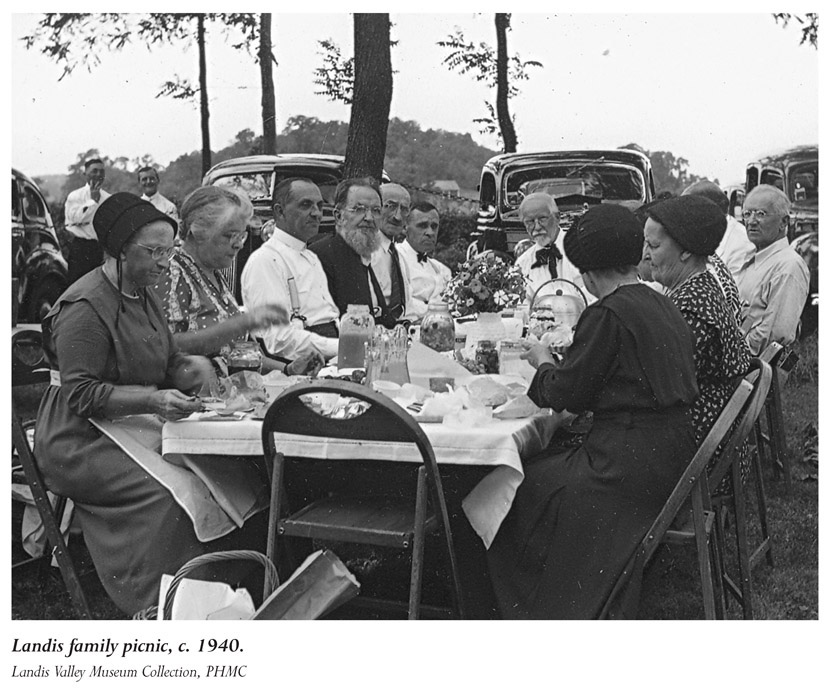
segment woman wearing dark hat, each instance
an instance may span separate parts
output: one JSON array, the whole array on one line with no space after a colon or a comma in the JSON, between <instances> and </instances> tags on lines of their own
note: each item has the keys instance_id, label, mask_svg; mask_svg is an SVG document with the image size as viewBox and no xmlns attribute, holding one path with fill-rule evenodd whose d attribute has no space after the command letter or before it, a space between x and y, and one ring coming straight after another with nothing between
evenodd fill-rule
<instances>
[{"instance_id":1,"label":"woman wearing dark hat","mask_svg":"<svg viewBox=\"0 0 828 700\"><path fill-rule=\"evenodd\" d=\"M644 260L649 263L654 279L664 286L668 298L674 302L692 331L695 339L694 356L699 395L691 408L696 441L700 444L734 391L734 381L749 369L750 352L719 283L708 268L708 257L713 255L727 227L726 217L712 201L697 195L683 195L656 204L647 211L648 218L644 226Z\"/></svg>"},{"instance_id":2,"label":"woman wearing dark hat","mask_svg":"<svg viewBox=\"0 0 828 700\"><path fill-rule=\"evenodd\" d=\"M41 402L37 419L35 452L50 490L73 499L86 543L102 583L115 603L130 615L157 601L161 573L174 573L180 565L209 548L231 548L224 537L205 544L196 537L193 524L169 490L89 421L136 414L156 414L167 420L181 419L200 409L200 399L183 392L196 392L211 375L208 359L178 353L157 299L149 290L169 264L177 223L143 199L129 193L116 193L100 204L92 222L106 255L103 264L78 280L59 298L43 323L44 346L52 368L52 381Z\"/></svg>"},{"instance_id":3,"label":"woman wearing dark hat","mask_svg":"<svg viewBox=\"0 0 828 700\"><path fill-rule=\"evenodd\" d=\"M624 207L609 204L593 207L572 225L564 239L565 254L582 273L584 284L598 301L583 311L566 357L560 365L544 346L532 345L524 355L537 370L528 394L539 405L577 413L593 411L594 423L580 448L540 458L525 466L525 479L489 551L490 572L503 617L546 619L586 619L599 617L617 580L694 453L690 406L698 393L694 376L692 334L672 302L638 281L637 268L643 245L642 224ZM633 617L637 608L641 571L637 567L633 580L609 612L611 616Z\"/></svg>"}]
</instances>

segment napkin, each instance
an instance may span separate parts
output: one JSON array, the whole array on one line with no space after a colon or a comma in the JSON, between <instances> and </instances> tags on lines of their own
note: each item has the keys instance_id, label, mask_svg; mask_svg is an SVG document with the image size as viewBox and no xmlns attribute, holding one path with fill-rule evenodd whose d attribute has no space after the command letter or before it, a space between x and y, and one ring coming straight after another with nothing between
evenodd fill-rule
<instances>
[{"instance_id":1,"label":"napkin","mask_svg":"<svg viewBox=\"0 0 828 700\"><path fill-rule=\"evenodd\" d=\"M442 354L435 351L420 343L414 342L408 350L408 365L411 382L427 389L431 389L430 382L432 378L460 379L471 376L470 372L458 363Z\"/></svg>"}]
</instances>

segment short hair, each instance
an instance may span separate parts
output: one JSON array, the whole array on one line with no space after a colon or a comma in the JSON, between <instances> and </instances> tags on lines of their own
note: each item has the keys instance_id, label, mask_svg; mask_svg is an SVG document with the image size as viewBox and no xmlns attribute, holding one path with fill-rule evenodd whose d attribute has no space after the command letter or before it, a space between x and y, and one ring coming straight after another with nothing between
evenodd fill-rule
<instances>
[{"instance_id":1,"label":"short hair","mask_svg":"<svg viewBox=\"0 0 828 700\"><path fill-rule=\"evenodd\" d=\"M202 231L210 228L216 224L228 207L235 207L247 218L251 217L254 211L252 203L243 193L216 186L205 186L195 190L187 196L182 204L180 211L181 224L180 233L182 239L190 235L195 231Z\"/></svg>"},{"instance_id":2,"label":"short hair","mask_svg":"<svg viewBox=\"0 0 828 700\"><path fill-rule=\"evenodd\" d=\"M395 182L389 182L385 183L380 183L379 187L381 198L384 198L383 193L383 189L391 186L400 188L410 199L410 193L407 188L400 184Z\"/></svg>"},{"instance_id":3,"label":"short hair","mask_svg":"<svg viewBox=\"0 0 828 700\"><path fill-rule=\"evenodd\" d=\"M690 185L682 192L682 196L691 194L703 197L711 201L716 205L727 215L729 212L729 199L722 189L712 182L708 180L701 180Z\"/></svg>"},{"instance_id":4,"label":"short hair","mask_svg":"<svg viewBox=\"0 0 828 700\"><path fill-rule=\"evenodd\" d=\"M378 181L372 177L363 177L359 178L350 178L341 181L337 186L334 197L334 206L342 209L347 201L349 190L355 187L368 187L372 189L382 198Z\"/></svg>"},{"instance_id":5,"label":"short hair","mask_svg":"<svg viewBox=\"0 0 828 700\"><path fill-rule=\"evenodd\" d=\"M554 197L547 192L534 192L525 196L518 207L518 213L521 217L525 204L529 201L541 199L547 202L553 214L559 214L559 210Z\"/></svg>"},{"instance_id":6,"label":"short hair","mask_svg":"<svg viewBox=\"0 0 828 700\"><path fill-rule=\"evenodd\" d=\"M745 195L745 202L750 195L766 193L773 195L773 205L775 213L790 217L791 204L790 200L784 192L773 185L765 184L760 184L755 187Z\"/></svg>"},{"instance_id":7,"label":"short hair","mask_svg":"<svg viewBox=\"0 0 828 700\"><path fill-rule=\"evenodd\" d=\"M297 182L304 182L309 184L316 185L311 179L303 177L291 177L283 180L277 184L274 190L272 203L274 214L276 204L279 204L283 210L290 198L290 195L293 184Z\"/></svg>"},{"instance_id":8,"label":"short hair","mask_svg":"<svg viewBox=\"0 0 828 700\"><path fill-rule=\"evenodd\" d=\"M143 166L137 170L137 175L140 179L140 175L145 172L151 171L155 174L156 178L160 177L156 168L152 166Z\"/></svg>"},{"instance_id":9,"label":"short hair","mask_svg":"<svg viewBox=\"0 0 828 700\"><path fill-rule=\"evenodd\" d=\"M92 165L97 163L105 167L105 165L102 159L97 157L86 160L84 164L84 172Z\"/></svg>"},{"instance_id":10,"label":"short hair","mask_svg":"<svg viewBox=\"0 0 828 700\"><path fill-rule=\"evenodd\" d=\"M411 205L410 211L420 211L424 213L435 211L439 214L439 211L435 205L428 201L422 200L424 201L418 201Z\"/></svg>"}]
</instances>

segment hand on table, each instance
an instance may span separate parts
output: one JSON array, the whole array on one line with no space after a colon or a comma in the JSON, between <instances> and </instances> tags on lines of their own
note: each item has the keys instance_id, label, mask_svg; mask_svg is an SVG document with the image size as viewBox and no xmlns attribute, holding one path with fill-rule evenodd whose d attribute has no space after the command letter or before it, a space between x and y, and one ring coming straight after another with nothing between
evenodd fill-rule
<instances>
[{"instance_id":1,"label":"hand on table","mask_svg":"<svg viewBox=\"0 0 828 700\"><path fill-rule=\"evenodd\" d=\"M197 397L190 397L175 389L158 390L153 395L153 399L155 406L154 412L158 415L168 420L179 420L185 418L195 411L201 410L202 405L201 400Z\"/></svg>"}]
</instances>

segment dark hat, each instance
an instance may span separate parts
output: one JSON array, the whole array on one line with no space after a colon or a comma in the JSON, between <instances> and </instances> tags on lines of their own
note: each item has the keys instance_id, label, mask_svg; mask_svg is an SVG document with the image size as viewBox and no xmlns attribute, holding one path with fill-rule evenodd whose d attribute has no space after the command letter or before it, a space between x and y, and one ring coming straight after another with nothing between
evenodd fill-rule
<instances>
[{"instance_id":1,"label":"dark hat","mask_svg":"<svg viewBox=\"0 0 828 700\"><path fill-rule=\"evenodd\" d=\"M94 215L92 223L100 243L104 250L113 257L117 257L131 237L142 227L154 221L163 221L172 225L174 233L177 232L177 222L157 209L149 202L131 193L120 192L112 195L100 203Z\"/></svg>"},{"instance_id":2,"label":"dark hat","mask_svg":"<svg viewBox=\"0 0 828 700\"><path fill-rule=\"evenodd\" d=\"M598 269L627 265L636 265L641 261L643 246L643 228L633 212L623 206L611 204L602 204L591 208L571 225L564 238L564 250L570 261L582 272Z\"/></svg>"},{"instance_id":3,"label":"dark hat","mask_svg":"<svg viewBox=\"0 0 828 700\"><path fill-rule=\"evenodd\" d=\"M712 255L721 241L727 228L727 219L721 209L709 199L700 195L689 194L659 202L648 210L648 216L663 226L670 237L686 250L697 255Z\"/></svg>"}]
</instances>

